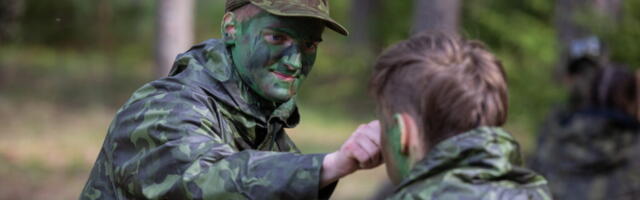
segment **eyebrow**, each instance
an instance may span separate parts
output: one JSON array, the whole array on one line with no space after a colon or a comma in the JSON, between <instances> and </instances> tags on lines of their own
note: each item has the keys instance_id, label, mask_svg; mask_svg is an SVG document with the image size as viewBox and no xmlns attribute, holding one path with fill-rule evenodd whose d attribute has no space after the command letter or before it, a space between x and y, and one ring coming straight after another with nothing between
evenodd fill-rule
<instances>
[{"instance_id":1,"label":"eyebrow","mask_svg":"<svg viewBox=\"0 0 640 200\"><path fill-rule=\"evenodd\" d=\"M295 36L295 34L294 34L286 28L284 28L276 26L268 26L270 27L265 27L274 31L281 32L282 32L290 36ZM311 40L315 42L322 42L323 40L322 36L317 38L303 38L306 40Z\"/></svg>"}]
</instances>

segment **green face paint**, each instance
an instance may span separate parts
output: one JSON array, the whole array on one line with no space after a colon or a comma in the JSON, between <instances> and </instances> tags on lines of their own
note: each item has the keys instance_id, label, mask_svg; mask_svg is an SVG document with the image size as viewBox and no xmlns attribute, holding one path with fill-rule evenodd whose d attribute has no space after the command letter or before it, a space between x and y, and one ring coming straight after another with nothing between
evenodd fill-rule
<instances>
[{"instance_id":1,"label":"green face paint","mask_svg":"<svg viewBox=\"0 0 640 200\"><path fill-rule=\"evenodd\" d=\"M309 73L315 61L317 44L321 41L321 36L325 25L323 21L314 18L296 17L282 17L263 12L253 17L236 25L236 39L231 49L233 61L243 82L259 95L272 102L284 102L295 96L301 84Z\"/></svg>"},{"instance_id":2,"label":"green face paint","mask_svg":"<svg viewBox=\"0 0 640 200\"><path fill-rule=\"evenodd\" d=\"M399 183L402 179L408 175L412 167L412 163L408 155L401 152L402 151L401 136L401 131L403 127L400 115L396 114L393 122L384 132L381 137L383 155L386 165L387 172L391 180L395 183Z\"/></svg>"}]
</instances>

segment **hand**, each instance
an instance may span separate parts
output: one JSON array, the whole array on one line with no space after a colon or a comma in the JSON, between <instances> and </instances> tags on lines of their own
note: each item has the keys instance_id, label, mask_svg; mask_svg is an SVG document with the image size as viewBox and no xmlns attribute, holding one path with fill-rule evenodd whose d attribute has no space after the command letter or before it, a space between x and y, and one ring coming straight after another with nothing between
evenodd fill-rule
<instances>
[{"instance_id":1,"label":"hand","mask_svg":"<svg viewBox=\"0 0 640 200\"><path fill-rule=\"evenodd\" d=\"M380 125L378 119L367 124L360 125L356 131L352 135L342 146L339 151L354 162L351 162L359 169L368 169L373 168L381 164L382 162L380 139Z\"/></svg>"},{"instance_id":2,"label":"hand","mask_svg":"<svg viewBox=\"0 0 640 200\"><path fill-rule=\"evenodd\" d=\"M359 169L368 169L373 168L381 164L382 162L380 139L381 129L378 119L367 124L360 125L357 129L341 147L338 151L328 154L324 159L323 164L321 186L324 186Z\"/></svg>"}]
</instances>

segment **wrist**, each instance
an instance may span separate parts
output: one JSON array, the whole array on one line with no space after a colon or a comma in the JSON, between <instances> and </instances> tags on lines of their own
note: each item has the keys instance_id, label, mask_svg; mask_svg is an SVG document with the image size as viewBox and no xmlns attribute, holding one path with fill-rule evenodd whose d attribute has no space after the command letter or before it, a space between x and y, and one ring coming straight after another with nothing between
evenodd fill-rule
<instances>
[{"instance_id":1,"label":"wrist","mask_svg":"<svg viewBox=\"0 0 640 200\"><path fill-rule=\"evenodd\" d=\"M330 153L326 155L323 161L321 173L321 187L328 185L349 174L357 170L357 166L350 160L340 152L336 151L337 152Z\"/></svg>"},{"instance_id":2,"label":"wrist","mask_svg":"<svg viewBox=\"0 0 640 200\"><path fill-rule=\"evenodd\" d=\"M353 161L353 160L349 158L341 152L340 151L336 151L327 155L325 159L327 160L327 162L323 162L323 168L325 167L330 170L337 176L340 178L345 176L354 172L358 169L357 163Z\"/></svg>"}]
</instances>

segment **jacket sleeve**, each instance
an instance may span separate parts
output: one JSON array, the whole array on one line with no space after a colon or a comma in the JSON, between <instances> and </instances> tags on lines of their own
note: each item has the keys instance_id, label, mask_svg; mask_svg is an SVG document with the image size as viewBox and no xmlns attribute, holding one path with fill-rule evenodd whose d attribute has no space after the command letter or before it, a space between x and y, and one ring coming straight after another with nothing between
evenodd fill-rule
<instances>
[{"instance_id":1,"label":"jacket sleeve","mask_svg":"<svg viewBox=\"0 0 640 200\"><path fill-rule=\"evenodd\" d=\"M169 92L165 93L149 91L150 95L130 102L119 111L110 129L105 148L112 148L109 152L115 187L126 197L150 199L318 199L321 166L325 155L304 155L293 153L257 151L250 150L238 151L230 142L234 138L226 138L225 134L216 133L220 118L209 110L216 104L208 104L206 96L201 96L193 92Z\"/></svg>"}]
</instances>

